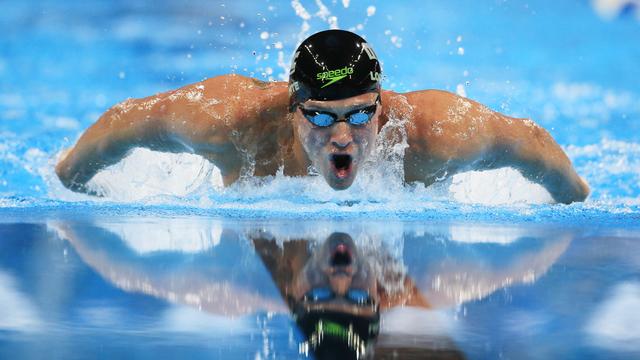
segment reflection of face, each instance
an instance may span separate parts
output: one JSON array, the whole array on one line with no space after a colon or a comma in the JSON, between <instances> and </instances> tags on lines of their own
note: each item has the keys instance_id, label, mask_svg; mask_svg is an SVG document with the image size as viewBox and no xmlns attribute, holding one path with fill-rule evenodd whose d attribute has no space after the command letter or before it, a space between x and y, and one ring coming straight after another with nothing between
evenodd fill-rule
<instances>
[{"instance_id":1,"label":"reflection of face","mask_svg":"<svg viewBox=\"0 0 640 360\"><path fill-rule=\"evenodd\" d=\"M378 118L382 107L379 104L370 122L363 125L351 125L344 121L339 121L328 127L319 127L309 122L303 115L299 108L294 111L294 122L297 136L314 167L323 175L329 185L336 190L343 190L351 186L355 178L358 168L372 151L375 141L378 125ZM355 109L363 108L374 104L378 95L373 92L345 99L332 101L324 101L308 100L301 105L306 109L330 112L339 116L340 120L344 120L344 115Z\"/></svg>"},{"instance_id":2,"label":"reflection of face","mask_svg":"<svg viewBox=\"0 0 640 360\"><path fill-rule=\"evenodd\" d=\"M314 253L297 279L294 294L297 301L302 301L303 297L312 289L326 288L331 290L335 295L334 299L311 305L325 309L329 309L352 312L359 312L367 309L359 309L344 296L350 290L363 290L367 292L375 304L379 303L375 276L367 264L361 257L353 241L349 235L342 233L333 233Z\"/></svg>"}]
</instances>

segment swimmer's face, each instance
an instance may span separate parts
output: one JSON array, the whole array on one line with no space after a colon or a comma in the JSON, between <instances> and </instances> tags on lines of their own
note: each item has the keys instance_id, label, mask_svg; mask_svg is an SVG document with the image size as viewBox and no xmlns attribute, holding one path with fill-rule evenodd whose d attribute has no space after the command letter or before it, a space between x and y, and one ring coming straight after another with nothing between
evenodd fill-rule
<instances>
[{"instance_id":1,"label":"swimmer's face","mask_svg":"<svg viewBox=\"0 0 640 360\"><path fill-rule=\"evenodd\" d=\"M351 237L344 233L333 233L313 254L306 265L302 273L296 275L293 293L294 297L297 301L302 302L304 297L311 291L315 289L329 289L334 295L329 299L306 305L310 308L340 311L355 313L363 313L375 311L375 306L356 306L346 293L350 291L366 292L374 305L378 303L377 284L376 279L366 260L362 258Z\"/></svg>"},{"instance_id":2,"label":"swimmer's face","mask_svg":"<svg viewBox=\"0 0 640 360\"><path fill-rule=\"evenodd\" d=\"M379 95L373 92L341 100L327 101L307 100L294 112L294 120L297 136L313 165L323 176L333 189L340 190L348 188L353 182L359 168L370 154L374 146L378 127L378 119L381 112L381 106L376 101ZM315 125L306 118L302 111L309 113L314 111L330 113L337 115L339 121L325 127ZM371 120L361 125L354 125L342 120L349 114L359 110L363 110L377 104Z\"/></svg>"}]
</instances>

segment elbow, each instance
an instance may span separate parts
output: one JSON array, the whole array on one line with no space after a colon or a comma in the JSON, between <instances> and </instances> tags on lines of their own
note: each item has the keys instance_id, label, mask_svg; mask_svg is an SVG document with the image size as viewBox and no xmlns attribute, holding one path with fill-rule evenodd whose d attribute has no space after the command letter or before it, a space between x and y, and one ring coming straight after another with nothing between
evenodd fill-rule
<instances>
[{"instance_id":1,"label":"elbow","mask_svg":"<svg viewBox=\"0 0 640 360\"><path fill-rule=\"evenodd\" d=\"M582 178L578 176L578 189L574 202L582 202L586 200L590 194L591 190L589 184Z\"/></svg>"},{"instance_id":2,"label":"elbow","mask_svg":"<svg viewBox=\"0 0 640 360\"><path fill-rule=\"evenodd\" d=\"M561 191L557 191L551 194L556 202L566 204L570 204L576 202L581 202L585 201L588 197L590 193L590 188L587 182L583 179L578 176L576 180L566 188Z\"/></svg>"}]
</instances>

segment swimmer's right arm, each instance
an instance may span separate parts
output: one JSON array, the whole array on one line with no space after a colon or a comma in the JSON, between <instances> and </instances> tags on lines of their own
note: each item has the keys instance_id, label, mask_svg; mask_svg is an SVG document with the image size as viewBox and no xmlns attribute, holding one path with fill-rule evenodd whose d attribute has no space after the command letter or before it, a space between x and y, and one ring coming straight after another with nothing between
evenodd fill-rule
<instances>
[{"instance_id":1,"label":"swimmer's right arm","mask_svg":"<svg viewBox=\"0 0 640 360\"><path fill-rule=\"evenodd\" d=\"M135 100L131 99L113 107L106 112L90 127L84 132L74 147L66 151L56 166L56 172L63 185L74 191L81 192L89 192L85 185L99 170L116 163L126 155L129 150L136 146L152 147L152 145L163 146L162 135L163 131L162 120L150 110L145 114L137 108L148 99L141 99Z\"/></svg>"},{"instance_id":2,"label":"swimmer's right arm","mask_svg":"<svg viewBox=\"0 0 640 360\"><path fill-rule=\"evenodd\" d=\"M102 169L118 162L137 146L163 152L187 152L202 155L217 166L221 170L225 184L232 182L239 176L241 160L232 138L232 133L240 134L258 120L264 120L264 116L280 116L278 110L265 115L264 108L286 109L286 86L281 83L263 83L243 76L227 75L213 78L172 91L141 99L130 99L109 109L82 135L75 146L64 154L56 167L56 173L66 187L74 191L91 193L86 185L89 180Z\"/></svg>"}]
</instances>

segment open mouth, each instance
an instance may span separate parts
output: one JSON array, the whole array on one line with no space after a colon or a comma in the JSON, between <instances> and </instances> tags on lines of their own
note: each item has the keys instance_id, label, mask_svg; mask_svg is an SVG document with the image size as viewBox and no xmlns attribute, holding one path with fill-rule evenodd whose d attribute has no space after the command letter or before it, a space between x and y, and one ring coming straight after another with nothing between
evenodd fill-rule
<instances>
[{"instance_id":1,"label":"open mouth","mask_svg":"<svg viewBox=\"0 0 640 360\"><path fill-rule=\"evenodd\" d=\"M348 248L345 244L339 244L335 249L332 254L330 260L330 265L333 267L344 267L348 266L352 264L352 257L351 253Z\"/></svg>"},{"instance_id":2,"label":"open mouth","mask_svg":"<svg viewBox=\"0 0 640 360\"><path fill-rule=\"evenodd\" d=\"M338 178L345 178L349 175L352 165L352 156L347 154L332 154L331 157L331 162L333 166L335 173Z\"/></svg>"}]
</instances>

